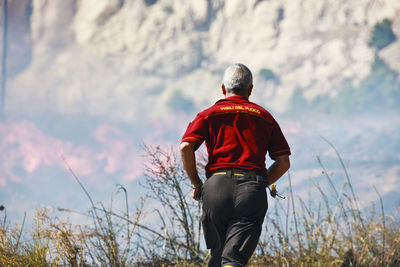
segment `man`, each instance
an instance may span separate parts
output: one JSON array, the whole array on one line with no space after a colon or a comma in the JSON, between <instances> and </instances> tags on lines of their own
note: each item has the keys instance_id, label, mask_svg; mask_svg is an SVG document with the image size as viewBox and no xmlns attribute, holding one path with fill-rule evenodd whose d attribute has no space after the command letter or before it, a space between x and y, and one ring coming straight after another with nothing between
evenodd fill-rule
<instances>
[{"instance_id":1,"label":"man","mask_svg":"<svg viewBox=\"0 0 400 267\"><path fill-rule=\"evenodd\" d=\"M228 67L224 74L222 88L225 99L220 100L209 108L199 113L189 125L182 139L180 147L183 164L193 186L192 198L203 201L203 212L202 221L206 245L212 251L208 266L241 267L246 265L257 245L261 232L263 220L268 207L266 190L266 186L271 184L278 180L290 167L289 155L290 149L278 124L266 110L248 100L253 88L251 72L244 64L235 64ZM196 166L195 151L205 141L208 153L208 163L206 167L207 181L203 184L197 172ZM265 159L267 151L274 162L267 170L265 164Z\"/></svg>"}]
</instances>

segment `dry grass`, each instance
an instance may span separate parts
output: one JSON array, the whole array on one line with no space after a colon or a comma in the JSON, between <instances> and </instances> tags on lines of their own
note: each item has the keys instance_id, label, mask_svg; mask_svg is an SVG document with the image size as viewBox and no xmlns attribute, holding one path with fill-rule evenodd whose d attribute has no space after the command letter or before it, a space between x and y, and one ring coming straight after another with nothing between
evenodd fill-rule
<instances>
[{"instance_id":1,"label":"dry grass","mask_svg":"<svg viewBox=\"0 0 400 267\"><path fill-rule=\"evenodd\" d=\"M147 158L145 187L147 194L146 199L131 213L128 204L128 194L125 188L119 185L117 192L125 206L113 208L113 199L107 207L101 203L95 205L90 195L75 174L70 170L89 200L90 208L86 215L90 219L90 223L85 225L75 225L66 220L61 220L46 209L38 210L30 238L22 238L24 224L12 226L5 221L5 210L0 210L0 215L4 215L4 219L0 226L0 266L166 266L196 267L204 265L209 254L202 243L202 236L200 224L200 205L190 199L190 189L186 176L173 149L167 150L158 147L145 147ZM345 180L338 189L334 184L332 178L320 160L320 165L328 185L334 196L327 196L321 186L315 184L314 189L319 192L319 202L305 200L299 197L295 199L289 174L289 195L287 199L279 201L274 210L270 210L265 221L265 228L257 249L248 266L400 266L400 226L399 217L386 216L381 199L377 213L374 207L367 212L360 210L351 182L339 153L336 154L343 168ZM146 204L150 200L159 204L151 209L150 213L156 214L159 222L155 228L146 223ZM72 212L66 208L57 212Z\"/></svg>"}]
</instances>

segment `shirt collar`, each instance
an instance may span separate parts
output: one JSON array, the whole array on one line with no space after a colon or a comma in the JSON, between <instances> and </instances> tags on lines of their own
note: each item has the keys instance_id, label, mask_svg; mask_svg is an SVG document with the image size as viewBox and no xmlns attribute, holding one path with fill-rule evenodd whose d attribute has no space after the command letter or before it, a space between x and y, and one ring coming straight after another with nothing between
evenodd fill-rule
<instances>
[{"instance_id":1,"label":"shirt collar","mask_svg":"<svg viewBox=\"0 0 400 267\"><path fill-rule=\"evenodd\" d=\"M234 96L227 97L218 101L218 102L222 101L235 100L243 100L248 101L248 99L246 97L238 95L232 95Z\"/></svg>"}]
</instances>

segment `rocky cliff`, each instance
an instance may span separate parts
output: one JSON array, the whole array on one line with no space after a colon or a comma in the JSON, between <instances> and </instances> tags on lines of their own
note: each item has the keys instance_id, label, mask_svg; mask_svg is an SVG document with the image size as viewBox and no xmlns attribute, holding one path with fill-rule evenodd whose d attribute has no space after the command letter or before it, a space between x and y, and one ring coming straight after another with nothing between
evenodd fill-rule
<instances>
[{"instance_id":1,"label":"rocky cliff","mask_svg":"<svg viewBox=\"0 0 400 267\"><path fill-rule=\"evenodd\" d=\"M9 64L20 65L15 74L8 79L6 111L32 114L50 112L65 114L80 114L109 117L121 120L134 120L146 110L147 117L159 117L172 109L177 110L192 107L202 108L218 99L222 72L227 65L234 62L243 62L251 68L255 77L255 101L277 112L287 110L294 89L301 89L306 98L311 99L321 94L335 96L347 82L356 84L368 75L376 52L391 67L400 72L400 0L329 0L325 1L315 0L228 0L68 0L61 1L45 0L14 0L14 8L10 3L10 14L14 14L9 29L26 29L19 35L23 43L15 35L11 45L26 53L9 54ZM385 19L390 19L397 40L379 51L368 45L374 25ZM22 9L27 12L15 12Z\"/></svg>"}]
</instances>

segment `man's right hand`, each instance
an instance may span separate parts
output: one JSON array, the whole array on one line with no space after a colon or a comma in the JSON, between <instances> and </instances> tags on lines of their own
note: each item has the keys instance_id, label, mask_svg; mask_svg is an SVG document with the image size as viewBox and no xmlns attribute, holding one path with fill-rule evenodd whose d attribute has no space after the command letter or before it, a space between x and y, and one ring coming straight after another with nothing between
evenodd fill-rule
<instances>
[{"instance_id":1,"label":"man's right hand","mask_svg":"<svg viewBox=\"0 0 400 267\"><path fill-rule=\"evenodd\" d=\"M194 189L193 188L192 197L193 199L197 201L200 201L201 199L200 200L201 196L201 192L202 186L199 187Z\"/></svg>"}]
</instances>

